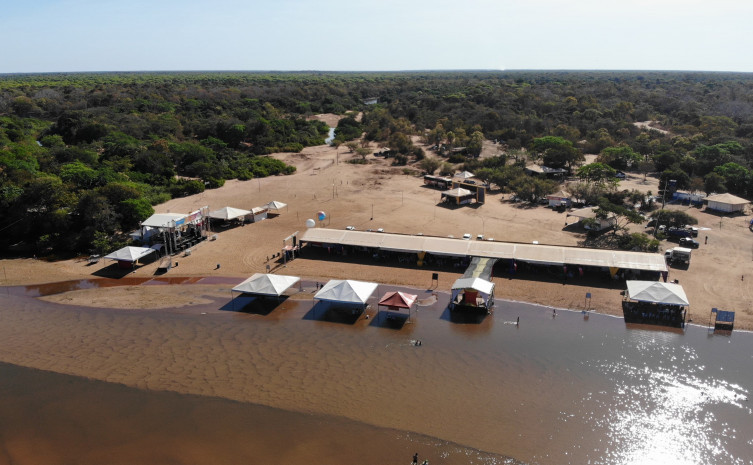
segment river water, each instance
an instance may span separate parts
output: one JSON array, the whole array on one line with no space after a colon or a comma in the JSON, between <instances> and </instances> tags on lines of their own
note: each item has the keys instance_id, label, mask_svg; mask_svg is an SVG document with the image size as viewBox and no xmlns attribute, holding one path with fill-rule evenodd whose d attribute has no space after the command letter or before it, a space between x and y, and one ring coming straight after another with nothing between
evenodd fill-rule
<instances>
[{"instance_id":1,"label":"river water","mask_svg":"<svg viewBox=\"0 0 753 465\"><path fill-rule=\"evenodd\" d=\"M414 448L433 463L512 463L508 456L529 464L753 464L753 414L748 399L753 388L753 340L748 332L721 336L692 325L683 332L628 326L620 318L560 310L499 300L494 315L471 322L458 322L445 309L448 295L439 292L437 304L420 307L407 324L393 328L372 309L369 318L333 318L334 312L308 301L287 301L267 314L231 311L227 301L167 312L72 308L8 292L0 299L0 391L3 400L0 411L4 418L27 419L19 428L0 427L0 450L15 458L0 463L35 463L24 456L57 464L77 444L97 441L100 457L123 456L138 460L137 445L165 443L176 454L195 449L198 457L211 457L213 448L230 447L240 457L256 453L265 460L248 463L349 463L395 463L411 456ZM272 446L275 436L297 446L289 455ZM238 436L260 438L239 449ZM192 463L191 456L170 456L174 463ZM24 369L20 366L63 373L70 377ZM320 429L325 424L329 435L302 432ZM334 436L352 446L333 445ZM431 297L428 291L416 291L421 299ZM139 428L154 434L132 435ZM209 431L234 431L226 436ZM196 440L204 434L213 441Z\"/></svg>"},{"instance_id":2,"label":"river water","mask_svg":"<svg viewBox=\"0 0 753 465\"><path fill-rule=\"evenodd\" d=\"M329 145L334 140L335 136L335 128L331 127L329 129L328 136L325 140L325 144Z\"/></svg>"}]
</instances>

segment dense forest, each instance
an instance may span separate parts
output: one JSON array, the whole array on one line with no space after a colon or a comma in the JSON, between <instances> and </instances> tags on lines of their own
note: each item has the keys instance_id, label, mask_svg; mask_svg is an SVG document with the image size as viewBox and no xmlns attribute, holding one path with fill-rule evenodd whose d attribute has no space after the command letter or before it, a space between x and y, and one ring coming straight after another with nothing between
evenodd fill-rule
<instances>
[{"instance_id":1,"label":"dense forest","mask_svg":"<svg viewBox=\"0 0 753 465\"><path fill-rule=\"evenodd\" d=\"M448 163L464 163L501 188L529 194L533 198L553 188L549 183L521 178L519 158L536 159L550 167L566 169L583 180L583 193L618 170L660 174L660 188L671 178L681 190L730 193L750 199L753 190L753 75L736 73L614 72L520 72L308 73L116 73L0 75L0 202L5 220L0 228L0 252L75 254L117 243L153 211L152 206L177 196L183 196L222 186L225 180L289 174L295 169L265 155L323 144L329 127L307 117L320 113L348 114L338 125L335 142L356 149L358 140L375 141L392 150L395 164L419 163L426 171L448 170ZM414 134L445 151L445 166L424 157L424 152L411 141ZM476 160L484 140L497 140L506 151L505 156ZM582 166L583 154L598 154L597 164ZM633 123L653 120L657 130L646 130ZM606 198L614 205L621 204L613 189ZM360 121L347 112L364 112Z\"/></svg>"}]
</instances>

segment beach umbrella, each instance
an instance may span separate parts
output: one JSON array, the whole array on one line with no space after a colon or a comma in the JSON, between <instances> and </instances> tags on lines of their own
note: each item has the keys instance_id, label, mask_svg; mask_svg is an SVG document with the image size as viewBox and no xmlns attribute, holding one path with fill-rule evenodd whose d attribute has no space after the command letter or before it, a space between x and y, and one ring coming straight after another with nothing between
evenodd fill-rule
<instances>
[{"instance_id":1,"label":"beach umbrella","mask_svg":"<svg viewBox=\"0 0 753 465\"><path fill-rule=\"evenodd\" d=\"M317 213L317 217L319 221L323 221L326 217L327 216L325 212L324 211L320 211L318 212Z\"/></svg>"},{"instance_id":2,"label":"beach umbrella","mask_svg":"<svg viewBox=\"0 0 753 465\"><path fill-rule=\"evenodd\" d=\"M315 227L316 224L314 220L312 219L307 219L305 223L305 225L307 228L311 228Z\"/></svg>"}]
</instances>

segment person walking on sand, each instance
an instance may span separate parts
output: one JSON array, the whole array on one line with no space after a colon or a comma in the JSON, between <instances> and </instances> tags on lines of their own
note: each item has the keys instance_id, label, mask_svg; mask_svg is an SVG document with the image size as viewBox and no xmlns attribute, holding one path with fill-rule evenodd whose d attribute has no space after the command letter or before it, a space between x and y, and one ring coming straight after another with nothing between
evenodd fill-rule
<instances>
[{"instance_id":1,"label":"person walking on sand","mask_svg":"<svg viewBox=\"0 0 753 465\"><path fill-rule=\"evenodd\" d=\"M415 453L413 457L412 463L413 465L417 465L418 463L418 453Z\"/></svg>"}]
</instances>

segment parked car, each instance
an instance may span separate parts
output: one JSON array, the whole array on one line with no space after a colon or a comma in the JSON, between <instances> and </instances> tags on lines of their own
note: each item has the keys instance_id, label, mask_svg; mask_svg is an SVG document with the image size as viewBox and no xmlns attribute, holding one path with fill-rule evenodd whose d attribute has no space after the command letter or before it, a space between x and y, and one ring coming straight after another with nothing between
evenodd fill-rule
<instances>
[{"instance_id":1,"label":"parked car","mask_svg":"<svg viewBox=\"0 0 753 465\"><path fill-rule=\"evenodd\" d=\"M697 227L689 226L684 226L686 227L684 228L690 232L692 237L697 237L698 235L698 231L699 231Z\"/></svg>"},{"instance_id":2,"label":"parked car","mask_svg":"<svg viewBox=\"0 0 753 465\"><path fill-rule=\"evenodd\" d=\"M679 240L679 246L682 247L695 249L699 248L700 244L699 242L695 240L690 237L684 237Z\"/></svg>"},{"instance_id":3,"label":"parked car","mask_svg":"<svg viewBox=\"0 0 753 465\"><path fill-rule=\"evenodd\" d=\"M463 235L463 239L466 240L470 240L471 238L471 234L469 233L467 233Z\"/></svg>"},{"instance_id":4,"label":"parked car","mask_svg":"<svg viewBox=\"0 0 753 465\"><path fill-rule=\"evenodd\" d=\"M691 232L686 229L678 228L669 228L667 231L667 236L669 237L680 238L688 238L691 236Z\"/></svg>"},{"instance_id":5,"label":"parked car","mask_svg":"<svg viewBox=\"0 0 753 465\"><path fill-rule=\"evenodd\" d=\"M357 229L353 226L348 226L344 229L351 231Z\"/></svg>"}]
</instances>

